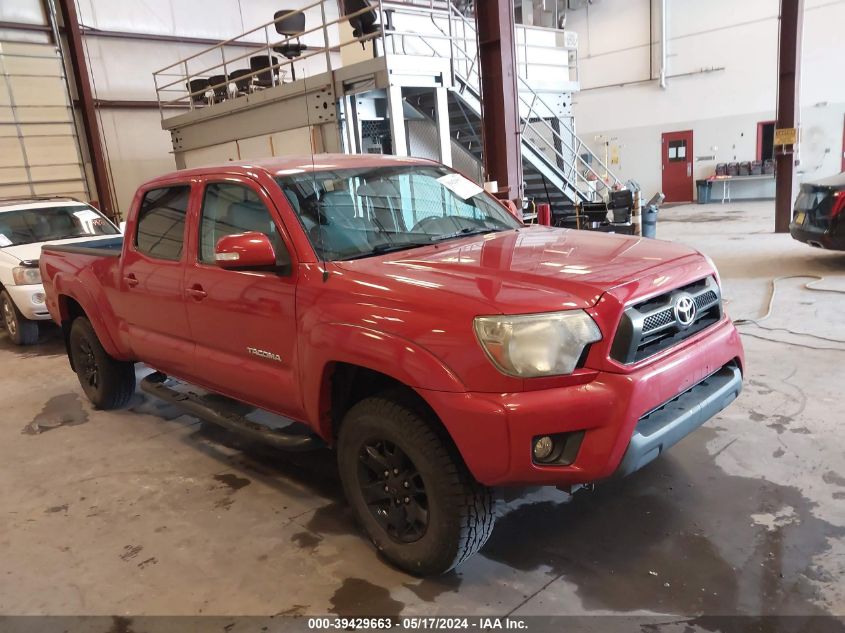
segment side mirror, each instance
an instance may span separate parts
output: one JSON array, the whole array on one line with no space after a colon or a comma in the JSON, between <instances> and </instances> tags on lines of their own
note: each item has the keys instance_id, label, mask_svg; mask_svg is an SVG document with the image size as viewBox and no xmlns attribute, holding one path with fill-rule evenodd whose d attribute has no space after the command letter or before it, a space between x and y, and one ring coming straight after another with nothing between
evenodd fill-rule
<instances>
[{"instance_id":1,"label":"side mirror","mask_svg":"<svg viewBox=\"0 0 845 633\"><path fill-rule=\"evenodd\" d=\"M259 232L249 232L240 234L235 234L223 237L218 241L215 250L215 261L218 266L225 269L243 269L270 268L276 266L276 253L267 235Z\"/></svg>"}]
</instances>

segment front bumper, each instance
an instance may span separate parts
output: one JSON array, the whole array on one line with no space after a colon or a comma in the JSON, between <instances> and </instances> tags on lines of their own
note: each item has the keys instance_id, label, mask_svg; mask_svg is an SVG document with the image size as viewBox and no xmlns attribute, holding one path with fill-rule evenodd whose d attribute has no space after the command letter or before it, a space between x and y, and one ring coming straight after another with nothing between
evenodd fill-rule
<instances>
[{"instance_id":1,"label":"front bumper","mask_svg":"<svg viewBox=\"0 0 845 633\"><path fill-rule=\"evenodd\" d=\"M673 352L630 373L594 372L589 380L569 386L507 394L420 392L442 420L475 478L487 485L570 485L595 481L617 473L627 474L643 466L727 406L740 392L744 357L739 335L730 321L725 317L719 323L679 344ZM542 465L533 462L531 452L532 441L536 436L583 432L583 439L574 461L568 465Z\"/></svg>"},{"instance_id":2,"label":"front bumper","mask_svg":"<svg viewBox=\"0 0 845 633\"><path fill-rule=\"evenodd\" d=\"M725 408L737 398L742 388L742 374L737 364L733 360L718 371L685 392L638 420L630 442L623 458L614 474L618 476L626 476L643 467Z\"/></svg>"},{"instance_id":3,"label":"front bumper","mask_svg":"<svg viewBox=\"0 0 845 633\"><path fill-rule=\"evenodd\" d=\"M31 320L47 320L51 318L46 303L44 289L41 284L31 284L33 285L6 286L5 289L9 294L12 300L24 318ZM33 300L39 296L42 298L40 302Z\"/></svg>"}]
</instances>

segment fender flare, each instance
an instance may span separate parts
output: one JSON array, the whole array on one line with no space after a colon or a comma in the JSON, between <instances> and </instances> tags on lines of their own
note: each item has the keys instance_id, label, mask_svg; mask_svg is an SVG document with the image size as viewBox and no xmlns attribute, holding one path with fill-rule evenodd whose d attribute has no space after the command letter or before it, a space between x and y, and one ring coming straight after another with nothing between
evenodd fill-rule
<instances>
[{"instance_id":1,"label":"fender flare","mask_svg":"<svg viewBox=\"0 0 845 633\"><path fill-rule=\"evenodd\" d=\"M102 346L109 355L120 360L127 360L126 354L121 351L111 333L101 312L97 307L98 303L108 305L105 301L98 302L80 280L75 277L69 281L62 275L58 275L52 280L57 300L60 322L67 338L70 329L66 325L70 317L66 300L71 299L80 305L85 316L90 322ZM70 359L70 351L68 347L68 355ZM111 318L115 318L112 313Z\"/></svg>"},{"instance_id":2,"label":"fender flare","mask_svg":"<svg viewBox=\"0 0 845 633\"><path fill-rule=\"evenodd\" d=\"M454 372L432 353L411 341L400 336L348 323L333 322L320 324L311 329L302 344L300 356L303 380L302 385L303 402L307 419L314 421L314 428L325 440L332 441L331 421L328 416L330 391L327 387L327 368L333 363L345 363L379 372L415 390L462 392L467 390Z\"/></svg>"}]
</instances>

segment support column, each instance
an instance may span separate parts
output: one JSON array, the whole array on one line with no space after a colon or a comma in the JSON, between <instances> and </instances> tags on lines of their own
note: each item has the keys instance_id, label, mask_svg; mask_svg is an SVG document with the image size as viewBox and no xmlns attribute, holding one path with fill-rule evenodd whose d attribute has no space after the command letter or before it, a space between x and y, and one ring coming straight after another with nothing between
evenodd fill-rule
<instances>
[{"instance_id":1,"label":"support column","mask_svg":"<svg viewBox=\"0 0 845 633\"><path fill-rule=\"evenodd\" d=\"M446 88L435 88L435 115L438 137L439 158L442 163L448 166L452 166L452 153L449 112L448 103L448 94Z\"/></svg>"},{"instance_id":2,"label":"support column","mask_svg":"<svg viewBox=\"0 0 845 633\"><path fill-rule=\"evenodd\" d=\"M776 128L799 128L800 57L802 33L803 0L780 0L778 80ZM796 145L777 146L775 155L776 175L775 233L788 233L791 218L794 196Z\"/></svg>"},{"instance_id":3,"label":"support column","mask_svg":"<svg viewBox=\"0 0 845 633\"><path fill-rule=\"evenodd\" d=\"M390 86L387 91L388 93L388 99L389 119L392 143L393 154L399 156L408 156L408 150L404 118L404 107L401 86Z\"/></svg>"},{"instance_id":4,"label":"support column","mask_svg":"<svg viewBox=\"0 0 845 633\"><path fill-rule=\"evenodd\" d=\"M82 37L74 0L58 0L67 39L67 52L71 67L73 79L79 101L85 136L98 198L100 210L110 218L117 218L117 209L114 205L95 107L87 63L85 57Z\"/></svg>"},{"instance_id":5,"label":"support column","mask_svg":"<svg viewBox=\"0 0 845 633\"><path fill-rule=\"evenodd\" d=\"M522 172L518 106L517 69L514 45L514 21L512 0L490 0L476 4L476 18L480 53L483 154L486 179L497 181L501 195L515 201L522 195Z\"/></svg>"}]
</instances>

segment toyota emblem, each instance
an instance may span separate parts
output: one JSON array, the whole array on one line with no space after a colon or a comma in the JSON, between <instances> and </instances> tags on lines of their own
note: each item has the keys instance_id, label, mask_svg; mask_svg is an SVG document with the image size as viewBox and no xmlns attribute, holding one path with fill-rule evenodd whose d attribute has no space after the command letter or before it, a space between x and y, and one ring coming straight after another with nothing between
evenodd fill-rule
<instances>
[{"instance_id":1,"label":"toyota emblem","mask_svg":"<svg viewBox=\"0 0 845 633\"><path fill-rule=\"evenodd\" d=\"M677 322L683 328L689 327L694 321L696 316L696 307L695 302L690 295L686 294L679 296L676 300L674 306L674 315Z\"/></svg>"}]
</instances>

